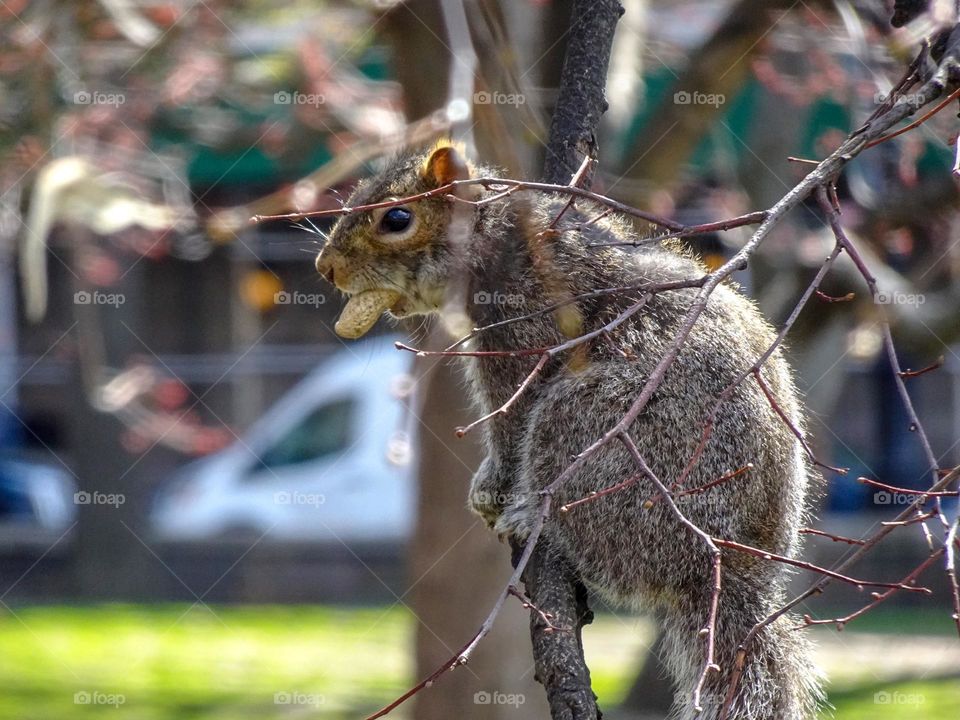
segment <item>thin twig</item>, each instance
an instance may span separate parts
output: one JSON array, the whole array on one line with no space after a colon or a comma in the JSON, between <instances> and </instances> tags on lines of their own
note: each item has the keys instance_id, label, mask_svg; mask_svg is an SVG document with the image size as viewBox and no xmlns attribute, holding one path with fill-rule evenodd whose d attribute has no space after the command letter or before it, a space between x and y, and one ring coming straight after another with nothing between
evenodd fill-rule
<instances>
[{"instance_id":1,"label":"thin twig","mask_svg":"<svg viewBox=\"0 0 960 720\"><path fill-rule=\"evenodd\" d=\"M617 492L637 483L643 475L635 475L621 482L598 491L596 491L587 496L565 504L559 507L559 511L565 513L573 508L586 503Z\"/></svg>"},{"instance_id":2,"label":"thin twig","mask_svg":"<svg viewBox=\"0 0 960 720\"><path fill-rule=\"evenodd\" d=\"M605 288L587 292L565 299L524 315L509 318L476 328L447 347L445 351L451 351L482 333L512 324L529 320L540 316L575 302L616 294L623 294L636 291L641 291L651 294L667 291L702 287L707 278L707 274L697 278L664 282L644 282L627 286Z\"/></svg>"},{"instance_id":3,"label":"thin twig","mask_svg":"<svg viewBox=\"0 0 960 720\"><path fill-rule=\"evenodd\" d=\"M842 468L829 465L820 461L815 455L807 443L802 433L779 405L777 401L763 379L759 367L752 373L758 384L772 408L790 430L797 438L810 460L817 465L824 468L840 474L846 474L850 468Z\"/></svg>"},{"instance_id":4,"label":"thin twig","mask_svg":"<svg viewBox=\"0 0 960 720\"><path fill-rule=\"evenodd\" d=\"M882 587L931 594L930 590L926 588L911 586L901 583L862 580L804 561L799 560L729 540L714 538L714 542L719 546L730 549L767 560L771 560L820 574L832 579L841 581L856 587Z\"/></svg>"},{"instance_id":5,"label":"thin twig","mask_svg":"<svg viewBox=\"0 0 960 720\"><path fill-rule=\"evenodd\" d=\"M258 224L265 221L286 220L301 220L306 218L346 216L350 214L403 205L436 197L441 197L451 202L459 200L455 193L456 189L468 186L480 186L499 193L508 188L514 188L518 191L564 194L582 198L610 208L623 214L641 219L673 231L681 231L687 229L683 224L658 216L592 191L569 185L555 184L494 177L480 177L459 180L419 193L396 199L350 207L345 207L316 211L291 213L276 215L255 215L250 218L250 224ZM472 204L487 204L493 199L488 197Z\"/></svg>"},{"instance_id":6,"label":"thin twig","mask_svg":"<svg viewBox=\"0 0 960 720\"><path fill-rule=\"evenodd\" d=\"M854 292L850 292L844 295L845 296L836 297L828 295L819 290L816 290L816 295L822 300L829 303L849 302L855 299L856 296Z\"/></svg>"},{"instance_id":7,"label":"thin twig","mask_svg":"<svg viewBox=\"0 0 960 720\"><path fill-rule=\"evenodd\" d=\"M831 624L835 625L838 631L842 631L849 622L859 617L883 602L899 590L899 588L891 588L882 593L873 593L874 600L856 611L844 617L825 619L813 619L808 615L803 616L805 626ZM919 575L943 554L944 549L940 548L929 556L916 568L901 580L902 585L911 585Z\"/></svg>"},{"instance_id":8,"label":"thin twig","mask_svg":"<svg viewBox=\"0 0 960 720\"><path fill-rule=\"evenodd\" d=\"M677 498L701 493L741 476L755 467L752 462L747 464L731 472L727 473L722 476L697 487L687 489L677 492L675 496ZM648 499L644 505L645 509L651 507L661 498L660 494Z\"/></svg>"},{"instance_id":9,"label":"thin twig","mask_svg":"<svg viewBox=\"0 0 960 720\"><path fill-rule=\"evenodd\" d=\"M866 145L867 149L888 141L917 127L925 122L938 113L944 108L953 100L960 96L960 89L957 89L932 109L916 120L894 132L876 139Z\"/></svg>"},{"instance_id":10,"label":"thin twig","mask_svg":"<svg viewBox=\"0 0 960 720\"><path fill-rule=\"evenodd\" d=\"M865 477L858 477L858 482L882 489L892 493L907 495L917 495L927 497L956 497L960 494L960 490L939 491L921 490L911 489L895 486Z\"/></svg>"},{"instance_id":11,"label":"thin twig","mask_svg":"<svg viewBox=\"0 0 960 720\"><path fill-rule=\"evenodd\" d=\"M458 427L455 432L457 437L462 437L475 427L499 415L506 414L517 400L541 372L549 359L553 356L548 352L545 352L535 366L519 386L513 395L501 406L497 409L463 427Z\"/></svg>"},{"instance_id":12,"label":"thin twig","mask_svg":"<svg viewBox=\"0 0 960 720\"><path fill-rule=\"evenodd\" d=\"M921 513L907 519L898 521L885 521L881 522L881 525L888 526L904 526L918 523L922 523L929 519L938 517L941 513L935 509L927 513Z\"/></svg>"},{"instance_id":13,"label":"thin twig","mask_svg":"<svg viewBox=\"0 0 960 720\"><path fill-rule=\"evenodd\" d=\"M928 366L916 371L911 370L909 369L901 371L897 374L902 378L914 378L936 370L940 368L944 365L945 359L942 354L937 360Z\"/></svg>"},{"instance_id":14,"label":"thin twig","mask_svg":"<svg viewBox=\"0 0 960 720\"><path fill-rule=\"evenodd\" d=\"M767 216L767 211L757 211L733 218L690 226L666 234L654 235L650 237L624 241L601 243L591 243L586 246L591 248L606 247L637 247L643 245L662 243L666 239L684 238L698 235L730 230L747 225L761 223Z\"/></svg>"},{"instance_id":15,"label":"thin twig","mask_svg":"<svg viewBox=\"0 0 960 720\"><path fill-rule=\"evenodd\" d=\"M516 586L511 586L507 592L521 600L523 608L532 610L538 614L545 626L545 631L550 632L559 631L570 632L571 628L565 628L557 626L552 623L553 615L544 611L538 607L523 593Z\"/></svg>"},{"instance_id":16,"label":"thin twig","mask_svg":"<svg viewBox=\"0 0 960 720\"><path fill-rule=\"evenodd\" d=\"M865 544L865 541L842 536L811 528L803 528L799 530L799 534L805 534L825 537L835 542L839 542L854 545L861 545Z\"/></svg>"}]
</instances>

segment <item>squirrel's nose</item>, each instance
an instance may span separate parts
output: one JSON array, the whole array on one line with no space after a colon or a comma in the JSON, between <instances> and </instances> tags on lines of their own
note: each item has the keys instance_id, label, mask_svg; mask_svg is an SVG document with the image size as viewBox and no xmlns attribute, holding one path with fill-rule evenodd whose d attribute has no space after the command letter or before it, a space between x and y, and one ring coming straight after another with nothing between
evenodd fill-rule
<instances>
[{"instance_id":1,"label":"squirrel's nose","mask_svg":"<svg viewBox=\"0 0 960 720\"><path fill-rule=\"evenodd\" d=\"M318 272L322 277L332 284L335 284L335 269L332 254L329 248L325 248L318 253L315 261L315 265Z\"/></svg>"}]
</instances>

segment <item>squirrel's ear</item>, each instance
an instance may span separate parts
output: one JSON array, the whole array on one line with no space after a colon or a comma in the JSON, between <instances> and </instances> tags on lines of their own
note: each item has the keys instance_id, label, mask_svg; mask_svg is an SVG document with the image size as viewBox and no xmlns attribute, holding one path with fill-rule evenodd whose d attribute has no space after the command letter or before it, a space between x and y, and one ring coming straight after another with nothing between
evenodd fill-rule
<instances>
[{"instance_id":1,"label":"squirrel's ear","mask_svg":"<svg viewBox=\"0 0 960 720\"><path fill-rule=\"evenodd\" d=\"M470 178L470 169L462 151L448 141L440 141L425 160L422 170L422 176L431 186L439 187L454 181Z\"/></svg>"}]
</instances>

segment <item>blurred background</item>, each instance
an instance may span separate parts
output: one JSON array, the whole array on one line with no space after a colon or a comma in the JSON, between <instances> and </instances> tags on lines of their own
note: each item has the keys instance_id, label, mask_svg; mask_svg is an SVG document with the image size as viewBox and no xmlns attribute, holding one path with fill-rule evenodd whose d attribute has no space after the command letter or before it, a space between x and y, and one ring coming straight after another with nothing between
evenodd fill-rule
<instances>
[{"instance_id":1,"label":"blurred background","mask_svg":"<svg viewBox=\"0 0 960 720\"><path fill-rule=\"evenodd\" d=\"M312 269L326 221L248 223L250 215L335 208L357 180L403 146L427 143L467 116L481 157L513 177L538 177L569 25L570 0L257 1L181 0L5 0L0 3L0 658L0 718L362 718L390 701L453 654L475 631L509 574L509 552L465 508L467 482L481 455L471 438L456 440L452 429L472 419L456 369L394 350L396 340L439 346L441 331L384 322L363 342L343 344L331 330L341 301ZM786 158L823 158L882 101L914 52L917 28L891 33L889 2L625 0L611 65L596 191L687 223L708 222L771 206L813 166ZM960 464L960 252L954 160L957 109L951 107L918 129L872 149L850 165L838 190L845 223L879 279L903 367L940 367L907 382L942 468ZM788 339L817 455L850 473L826 475L813 526L857 538L896 515L913 497L876 491L855 481L860 474L905 488L927 488L930 475L883 352L878 313L854 268L841 259L821 289L839 303L814 297ZM960 655L944 571L935 564L920 579L934 594L901 593L838 632L829 626L812 630L838 718L956 718L960 700ZM525 611L512 601L473 660L393 712L397 718L546 718L542 689L534 683ZM669 701L652 620L595 602L598 618L584 635L600 705L610 718L663 718ZM774 323L782 323L834 243L817 207L792 212L737 280ZM901 528L857 566L857 576L895 581L910 573L929 553L921 530ZM868 593L838 585L801 610L816 618L842 617L871 601ZM715 267L750 236L744 229L690 239L691 249ZM851 547L811 536L805 557L821 565L838 561ZM468 111L452 91L451 67L473 74ZM812 578L798 572L797 591Z\"/></svg>"}]
</instances>

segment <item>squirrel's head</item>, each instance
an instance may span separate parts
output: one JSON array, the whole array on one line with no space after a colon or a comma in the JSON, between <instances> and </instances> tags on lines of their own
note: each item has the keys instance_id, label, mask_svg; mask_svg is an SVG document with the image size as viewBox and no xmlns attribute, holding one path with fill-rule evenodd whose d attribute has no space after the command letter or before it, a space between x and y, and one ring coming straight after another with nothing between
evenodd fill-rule
<instances>
[{"instance_id":1,"label":"squirrel's head","mask_svg":"<svg viewBox=\"0 0 960 720\"><path fill-rule=\"evenodd\" d=\"M397 317L437 312L443 302L447 279L450 275L451 255L447 246L447 232L454 204L447 198L436 196L407 203L347 214L337 221L316 260L317 272L350 297L334 329L342 337L359 338L368 331L385 310ZM348 207L377 204L420 194L469 177L474 173L463 150L448 140L441 140L429 150L398 158L381 174L360 183L347 202Z\"/></svg>"}]
</instances>

